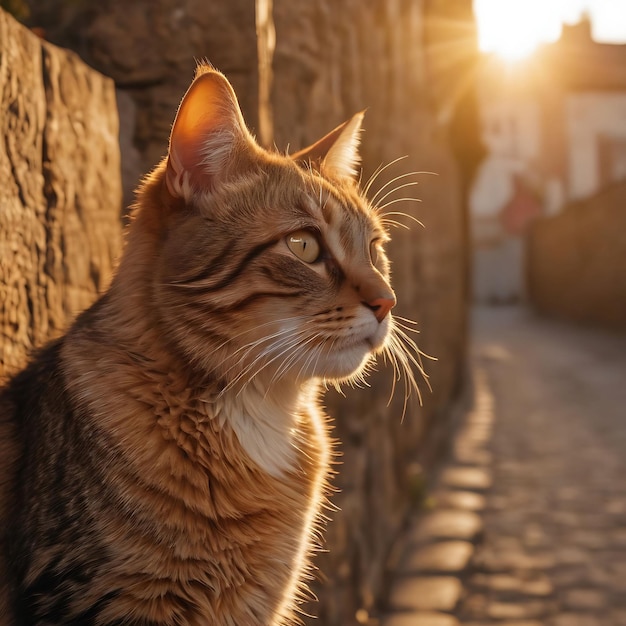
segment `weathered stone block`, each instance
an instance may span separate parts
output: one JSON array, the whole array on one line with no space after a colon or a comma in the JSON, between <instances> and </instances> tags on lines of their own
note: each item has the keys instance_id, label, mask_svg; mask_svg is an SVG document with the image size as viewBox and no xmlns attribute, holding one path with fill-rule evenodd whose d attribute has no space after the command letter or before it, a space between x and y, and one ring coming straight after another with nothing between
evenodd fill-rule
<instances>
[{"instance_id":1,"label":"weathered stone block","mask_svg":"<svg viewBox=\"0 0 626 626\"><path fill-rule=\"evenodd\" d=\"M75 54L43 42L0 10L0 135L3 139L0 149L0 310L0 378L24 366L28 352L62 331L74 316L89 305L108 284L113 263L121 248L120 204L121 192L117 118L113 82L88 68Z\"/></svg>"}]
</instances>

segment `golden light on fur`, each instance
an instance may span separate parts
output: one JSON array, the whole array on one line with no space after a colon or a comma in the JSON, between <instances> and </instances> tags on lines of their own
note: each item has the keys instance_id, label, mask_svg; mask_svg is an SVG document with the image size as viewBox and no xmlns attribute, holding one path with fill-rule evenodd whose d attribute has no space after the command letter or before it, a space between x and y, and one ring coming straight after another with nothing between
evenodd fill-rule
<instances>
[{"instance_id":1,"label":"golden light on fur","mask_svg":"<svg viewBox=\"0 0 626 626\"><path fill-rule=\"evenodd\" d=\"M410 389L421 353L390 313L397 300L389 282L385 205L374 210L355 182L362 113L355 116L315 144L291 157L262 150L247 131L234 93L224 76L209 67L201 67L181 104L173 126L168 156L141 184L122 262L108 292L76 321L66 336L47 347L0 395L0 428L6 435L0 510L5 518L0 572L8 571L0 605L9 607L5 623L50 623L254 626L293 624L316 537L321 531L333 452L327 419L317 401L324 384L360 380L377 352L385 355Z\"/></svg>"}]
</instances>

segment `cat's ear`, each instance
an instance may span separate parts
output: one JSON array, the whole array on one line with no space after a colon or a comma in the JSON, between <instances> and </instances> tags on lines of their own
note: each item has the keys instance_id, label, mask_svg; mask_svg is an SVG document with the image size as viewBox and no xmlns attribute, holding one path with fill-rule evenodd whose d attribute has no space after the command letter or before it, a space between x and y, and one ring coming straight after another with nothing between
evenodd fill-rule
<instances>
[{"instance_id":1,"label":"cat's ear","mask_svg":"<svg viewBox=\"0 0 626 626\"><path fill-rule=\"evenodd\" d=\"M217 181L226 169L234 150L244 145L254 145L254 140L247 129L235 94L228 80L220 73L206 66L201 66L197 71L195 79L182 100L172 128L165 176L168 190L174 196L189 200L194 192L213 188Z\"/></svg>"},{"instance_id":2,"label":"cat's ear","mask_svg":"<svg viewBox=\"0 0 626 626\"><path fill-rule=\"evenodd\" d=\"M293 160L315 164L330 175L342 178L357 178L360 161L359 144L364 112L360 112L336 128L314 144L292 155Z\"/></svg>"}]
</instances>

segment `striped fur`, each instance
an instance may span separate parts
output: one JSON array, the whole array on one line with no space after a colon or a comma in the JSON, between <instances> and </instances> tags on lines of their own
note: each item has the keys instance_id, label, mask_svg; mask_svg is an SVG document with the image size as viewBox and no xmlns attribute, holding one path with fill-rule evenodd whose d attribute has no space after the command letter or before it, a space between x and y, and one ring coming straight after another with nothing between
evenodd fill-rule
<instances>
[{"instance_id":1,"label":"striped fur","mask_svg":"<svg viewBox=\"0 0 626 626\"><path fill-rule=\"evenodd\" d=\"M109 291L77 320L65 336L44 349L0 394L0 508L2 535L0 612L2 624L185 625L256 626L294 623L307 565L321 526L333 448L318 398L322 382L360 376L372 354L384 347L391 323L387 310L396 301L388 284L388 265L381 247L387 234L352 180L360 118L338 129L323 143L292 158L262 150L246 130L232 89L220 74L204 66L184 99L173 128L169 155L141 185L123 258ZM313 236L321 250L314 262L305 262L290 248L290 236L301 231ZM369 255L373 244L379 252L376 263Z\"/></svg>"}]
</instances>

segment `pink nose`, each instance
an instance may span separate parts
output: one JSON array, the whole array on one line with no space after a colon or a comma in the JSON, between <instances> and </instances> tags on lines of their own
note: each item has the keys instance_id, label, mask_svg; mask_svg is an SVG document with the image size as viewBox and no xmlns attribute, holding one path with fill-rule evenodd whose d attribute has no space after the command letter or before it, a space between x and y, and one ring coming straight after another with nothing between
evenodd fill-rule
<instances>
[{"instance_id":1,"label":"pink nose","mask_svg":"<svg viewBox=\"0 0 626 626\"><path fill-rule=\"evenodd\" d=\"M396 300L394 296L389 297L378 297L364 304L373 311L378 322L382 322L391 309L395 306Z\"/></svg>"}]
</instances>

